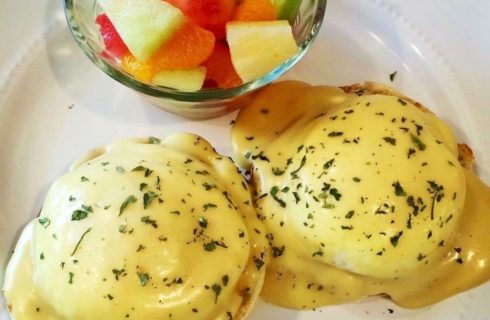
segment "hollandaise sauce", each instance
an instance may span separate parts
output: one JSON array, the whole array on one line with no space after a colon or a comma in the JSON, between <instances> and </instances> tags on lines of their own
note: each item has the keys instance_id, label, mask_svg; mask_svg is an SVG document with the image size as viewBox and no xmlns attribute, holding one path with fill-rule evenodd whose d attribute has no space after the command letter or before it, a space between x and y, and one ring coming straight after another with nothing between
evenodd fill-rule
<instances>
[{"instance_id":1,"label":"hollandaise sauce","mask_svg":"<svg viewBox=\"0 0 490 320\"><path fill-rule=\"evenodd\" d=\"M260 216L268 230L267 237L272 248L272 258L269 264L263 294L265 299L281 306L298 309L307 309L326 305L352 302L371 295L385 294L402 307L415 308L428 305L483 283L490 278L490 189L458 161L458 145L450 129L432 113L416 107L408 100L400 96L364 93L348 94L337 88L322 86L315 87L299 82L281 82L266 88L251 105L240 111L232 132L235 156L242 167L250 170L255 187L254 201Z\"/></svg>"},{"instance_id":2,"label":"hollandaise sauce","mask_svg":"<svg viewBox=\"0 0 490 320\"><path fill-rule=\"evenodd\" d=\"M206 141L197 136L189 134L175 134L162 140L155 138L121 140L106 148L97 150L75 166L72 171L56 181L48 193L41 214L25 228L8 266L3 290L13 319L19 320L166 319L242 319L247 314L263 283L267 245L264 230L253 209L248 186L229 158L218 155Z\"/></svg>"}]
</instances>

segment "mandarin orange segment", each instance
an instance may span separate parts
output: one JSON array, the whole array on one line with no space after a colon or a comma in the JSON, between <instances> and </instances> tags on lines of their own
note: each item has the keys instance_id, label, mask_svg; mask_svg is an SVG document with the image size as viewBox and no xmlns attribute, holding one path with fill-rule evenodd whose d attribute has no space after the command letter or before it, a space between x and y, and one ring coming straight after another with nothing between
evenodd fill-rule
<instances>
[{"instance_id":1,"label":"mandarin orange segment","mask_svg":"<svg viewBox=\"0 0 490 320\"><path fill-rule=\"evenodd\" d=\"M159 70L153 65L149 63L138 60L132 55L125 55L121 60L121 65L122 69L133 76L138 80L142 82L150 83L155 75Z\"/></svg>"},{"instance_id":2,"label":"mandarin orange segment","mask_svg":"<svg viewBox=\"0 0 490 320\"><path fill-rule=\"evenodd\" d=\"M213 33L200 27L196 23L188 22L161 48L159 50L148 62L149 64L154 65L156 69L160 70L191 69L197 67L202 63L212 54L215 42L215 37Z\"/></svg>"},{"instance_id":3,"label":"mandarin orange segment","mask_svg":"<svg viewBox=\"0 0 490 320\"><path fill-rule=\"evenodd\" d=\"M244 0L237 6L232 20L237 21L271 21L276 20L276 10L271 0Z\"/></svg>"},{"instance_id":4,"label":"mandarin orange segment","mask_svg":"<svg viewBox=\"0 0 490 320\"><path fill-rule=\"evenodd\" d=\"M207 61L205 61L203 65L207 68L206 80L211 80L215 82L221 88L230 88L238 86L242 84L241 80L234 68L231 61L231 57L229 49L226 45L220 43L216 43L214 51Z\"/></svg>"}]
</instances>

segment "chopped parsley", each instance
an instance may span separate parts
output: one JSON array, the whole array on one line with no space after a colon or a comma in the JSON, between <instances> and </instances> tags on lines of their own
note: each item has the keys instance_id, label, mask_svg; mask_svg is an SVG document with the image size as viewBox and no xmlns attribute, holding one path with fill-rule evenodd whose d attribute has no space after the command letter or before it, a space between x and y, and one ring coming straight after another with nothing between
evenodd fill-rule
<instances>
[{"instance_id":1,"label":"chopped parsley","mask_svg":"<svg viewBox=\"0 0 490 320\"><path fill-rule=\"evenodd\" d=\"M275 167L273 167L272 170L273 175L278 176L279 176L283 175L285 171L280 169L281 168Z\"/></svg>"},{"instance_id":2,"label":"chopped parsley","mask_svg":"<svg viewBox=\"0 0 490 320\"><path fill-rule=\"evenodd\" d=\"M396 146L396 139L391 137L383 137L383 140L388 143L394 146Z\"/></svg>"},{"instance_id":3,"label":"chopped parsley","mask_svg":"<svg viewBox=\"0 0 490 320\"><path fill-rule=\"evenodd\" d=\"M394 82L396 76L398 71L395 71L389 75L389 78L391 82Z\"/></svg>"},{"instance_id":4,"label":"chopped parsley","mask_svg":"<svg viewBox=\"0 0 490 320\"><path fill-rule=\"evenodd\" d=\"M392 184L393 188L394 186L394 191L397 196L405 196L407 195L400 183L401 182L397 181Z\"/></svg>"},{"instance_id":5,"label":"chopped parsley","mask_svg":"<svg viewBox=\"0 0 490 320\"><path fill-rule=\"evenodd\" d=\"M210 252L214 251L216 248L216 246L215 241L211 241L207 243L205 243L203 244L204 250Z\"/></svg>"},{"instance_id":6,"label":"chopped parsley","mask_svg":"<svg viewBox=\"0 0 490 320\"><path fill-rule=\"evenodd\" d=\"M138 200L132 195L131 195L126 198L126 199L121 205L119 212L119 216L121 216L123 212L127 207L129 204L134 203Z\"/></svg>"},{"instance_id":7,"label":"chopped parsley","mask_svg":"<svg viewBox=\"0 0 490 320\"><path fill-rule=\"evenodd\" d=\"M205 211L206 211L211 208L217 208L217 205L213 203L207 203L203 205L204 212Z\"/></svg>"},{"instance_id":8,"label":"chopped parsley","mask_svg":"<svg viewBox=\"0 0 490 320\"><path fill-rule=\"evenodd\" d=\"M202 216L201 215L198 219L199 223L199 226L203 228L207 228L208 224L208 223L207 219Z\"/></svg>"},{"instance_id":9,"label":"chopped parsley","mask_svg":"<svg viewBox=\"0 0 490 320\"><path fill-rule=\"evenodd\" d=\"M275 201L278 202L281 207L284 208L286 207L286 202L281 199L277 196L278 191L279 193L279 188L277 186L273 186L270 191L270 194Z\"/></svg>"},{"instance_id":10,"label":"chopped parsley","mask_svg":"<svg viewBox=\"0 0 490 320\"><path fill-rule=\"evenodd\" d=\"M149 216L145 216L141 218L141 222L143 222L143 223L151 225L154 228L158 228L158 225L156 221L151 219Z\"/></svg>"},{"instance_id":11,"label":"chopped parsley","mask_svg":"<svg viewBox=\"0 0 490 320\"><path fill-rule=\"evenodd\" d=\"M390 238L390 241L393 247L396 247L400 238L403 234L403 231L398 232L396 235L395 235Z\"/></svg>"},{"instance_id":12,"label":"chopped parsley","mask_svg":"<svg viewBox=\"0 0 490 320\"><path fill-rule=\"evenodd\" d=\"M144 193L143 199L143 203L144 209L147 209L155 198L157 197L157 194L154 192L146 192L148 193Z\"/></svg>"},{"instance_id":13,"label":"chopped parsley","mask_svg":"<svg viewBox=\"0 0 490 320\"><path fill-rule=\"evenodd\" d=\"M272 250L272 254L274 258L276 258L282 256L285 250L285 246L278 247L274 247L273 245Z\"/></svg>"},{"instance_id":14,"label":"chopped parsley","mask_svg":"<svg viewBox=\"0 0 490 320\"><path fill-rule=\"evenodd\" d=\"M149 138L149 144L160 144L161 140L161 139L151 136Z\"/></svg>"},{"instance_id":15,"label":"chopped parsley","mask_svg":"<svg viewBox=\"0 0 490 320\"><path fill-rule=\"evenodd\" d=\"M140 285L142 286L146 286L148 283L150 278L148 273L142 273L138 272L137 275L139 279Z\"/></svg>"},{"instance_id":16,"label":"chopped parsley","mask_svg":"<svg viewBox=\"0 0 490 320\"><path fill-rule=\"evenodd\" d=\"M217 303L219 295L220 295L222 288L221 286L217 284L213 284L211 288L212 288L212 289L215 294L215 304Z\"/></svg>"},{"instance_id":17,"label":"chopped parsley","mask_svg":"<svg viewBox=\"0 0 490 320\"><path fill-rule=\"evenodd\" d=\"M92 207L90 206L82 205L82 208L78 210L75 210L72 214L71 220L74 221L79 221L85 219L88 215L88 214L93 212Z\"/></svg>"},{"instance_id":18,"label":"chopped parsley","mask_svg":"<svg viewBox=\"0 0 490 320\"><path fill-rule=\"evenodd\" d=\"M84 238L92 229L90 228L88 228L82 235L81 237L77 243L75 247L70 256L73 256L75 254Z\"/></svg>"},{"instance_id":19,"label":"chopped parsley","mask_svg":"<svg viewBox=\"0 0 490 320\"><path fill-rule=\"evenodd\" d=\"M38 220L40 224L46 228L50 225L51 221L48 217L42 217L44 218L39 218L39 220Z\"/></svg>"},{"instance_id":20,"label":"chopped parsley","mask_svg":"<svg viewBox=\"0 0 490 320\"><path fill-rule=\"evenodd\" d=\"M117 281L118 281L120 277L126 276L127 274L125 270L126 269L112 269L112 273L114 274L116 282Z\"/></svg>"},{"instance_id":21,"label":"chopped parsley","mask_svg":"<svg viewBox=\"0 0 490 320\"><path fill-rule=\"evenodd\" d=\"M254 258L254 260L257 270L259 270L263 267L265 263L262 259L258 258Z\"/></svg>"},{"instance_id":22,"label":"chopped parsley","mask_svg":"<svg viewBox=\"0 0 490 320\"><path fill-rule=\"evenodd\" d=\"M343 132L337 131L333 131L329 133L328 136L329 137L338 137L343 136Z\"/></svg>"},{"instance_id":23,"label":"chopped parsley","mask_svg":"<svg viewBox=\"0 0 490 320\"><path fill-rule=\"evenodd\" d=\"M426 145L416 136L412 134L411 133L411 137L412 141L417 147L420 151L424 151L426 149Z\"/></svg>"},{"instance_id":24,"label":"chopped parsley","mask_svg":"<svg viewBox=\"0 0 490 320\"><path fill-rule=\"evenodd\" d=\"M293 179L297 179L298 178L297 174L302 168L305 164L307 159L306 160L306 156L303 156L301 160L300 166L294 171L290 173L290 174Z\"/></svg>"},{"instance_id":25,"label":"chopped parsley","mask_svg":"<svg viewBox=\"0 0 490 320\"><path fill-rule=\"evenodd\" d=\"M340 200L342 196L342 194L340 194L336 188L331 188L329 191L330 195L332 195L335 199L336 201L340 201Z\"/></svg>"}]
</instances>

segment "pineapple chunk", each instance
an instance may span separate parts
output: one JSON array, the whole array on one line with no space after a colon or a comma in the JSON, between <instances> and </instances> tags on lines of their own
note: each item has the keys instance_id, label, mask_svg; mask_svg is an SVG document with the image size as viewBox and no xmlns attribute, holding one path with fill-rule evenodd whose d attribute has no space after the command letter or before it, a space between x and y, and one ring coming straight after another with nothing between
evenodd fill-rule
<instances>
[{"instance_id":1,"label":"pineapple chunk","mask_svg":"<svg viewBox=\"0 0 490 320\"><path fill-rule=\"evenodd\" d=\"M203 85L205 79L206 73L206 67L196 67L196 68L184 70L164 70L157 73L153 79L153 85L163 86L176 89L181 91L190 92L197 91L201 89Z\"/></svg>"},{"instance_id":2,"label":"pineapple chunk","mask_svg":"<svg viewBox=\"0 0 490 320\"><path fill-rule=\"evenodd\" d=\"M144 61L150 58L165 42L169 40L185 21L185 16L180 10L161 0L99 0L100 4L115 27L120 36L131 52L138 59Z\"/></svg>"},{"instance_id":3,"label":"pineapple chunk","mask_svg":"<svg viewBox=\"0 0 490 320\"><path fill-rule=\"evenodd\" d=\"M243 82L249 82L259 78L265 75L298 53L299 50L294 38L291 27L288 22L284 20L278 21L244 22L229 22L227 25L227 39L230 49L233 66Z\"/></svg>"}]
</instances>

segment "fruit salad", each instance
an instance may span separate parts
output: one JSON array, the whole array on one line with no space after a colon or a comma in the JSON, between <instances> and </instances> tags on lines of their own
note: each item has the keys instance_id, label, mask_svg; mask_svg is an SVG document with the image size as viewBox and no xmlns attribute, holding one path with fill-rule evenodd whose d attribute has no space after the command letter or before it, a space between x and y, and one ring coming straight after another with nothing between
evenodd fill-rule
<instances>
[{"instance_id":1,"label":"fruit salad","mask_svg":"<svg viewBox=\"0 0 490 320\"><path fill-rule=\"evenodd\" d=\"M299 50L293 35L291 24L298 10L301 0L98 0L103 12L95 18L105 47L102 56L118 66L139 81L152 85L168 87L187 92L210 88L233 88L260 78L297 54Z\"/></svg>"}]
</instances>

